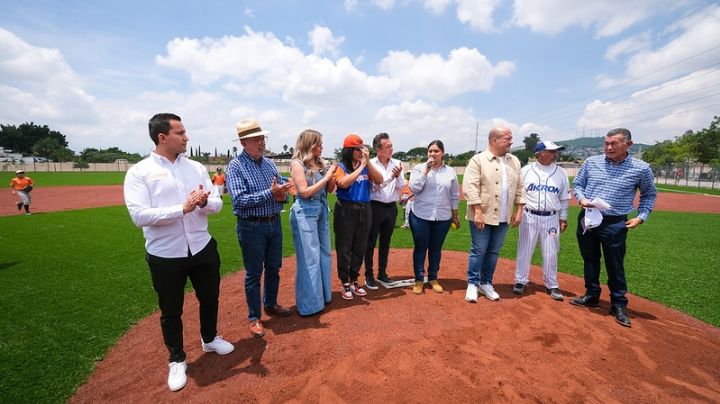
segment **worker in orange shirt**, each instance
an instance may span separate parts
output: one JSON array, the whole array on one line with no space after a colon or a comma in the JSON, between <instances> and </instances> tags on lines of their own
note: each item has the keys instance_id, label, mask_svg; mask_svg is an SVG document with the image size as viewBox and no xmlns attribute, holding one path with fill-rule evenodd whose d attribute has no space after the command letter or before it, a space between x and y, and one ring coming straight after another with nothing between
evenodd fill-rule
<instances>
[{"instance_id":1,"label":"worker in orange shirt","mask_svg":"<svg viewBox=\"0 0 720 404\"><path fill-rule=\"evenodd\" d=\"M16 204L18 210L20 211L24 206L25 215L30 215L30 206L31 200L30 193L33 189L34 183L30 177L26 177L23 170L16 170L16 177L11 180L10 184L13 194L18 194L19 200Z\"/></svg>"},{"instance_id":2,"label":"worker in orange shirt","mask_svg":"<svg viewBox=\"0 0 720 404\"><path fill-rule=\"evenodd\" d=\"M226 180L225 175L221 167L218 167L215 174L213 175L211 180L214 185L216 188L220 197L224 194L225 190L225 186Z\"/></svg>"},{"instance_id":3,"label":"worker in orange shirt","mask_svg":"<svg viewBox=\"0 0 720 404\"><path fill-rule=\"evenodd\" d=\"M401 227L405 229L409 228L409 214L412 209L413 202L414 196L412 192L409 187L409 183L410 171L407 171L404 176L406 180L406 184L401 193L400 205L404 207L404 223Z\"/></svg>"}]
</instances>

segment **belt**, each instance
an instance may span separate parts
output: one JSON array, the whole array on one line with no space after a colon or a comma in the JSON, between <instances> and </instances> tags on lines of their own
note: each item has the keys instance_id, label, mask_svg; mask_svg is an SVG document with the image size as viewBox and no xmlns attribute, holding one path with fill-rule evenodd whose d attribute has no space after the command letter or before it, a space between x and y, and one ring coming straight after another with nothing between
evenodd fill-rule
<instances>
[{"instance_id":1,"label":"belt","mask_svg":"<svg viewBox=\"0 0 720 404\"><path fill-rule=\"evenodd\" d=\"M551 216L556 214L556 211L541 211L533 210L526 208L524 210L532 214L540 216Z\"/></svg>"},{"instance_id":2,"label":"belt","mask_svg":"<svg viewBox=\"0 0 720 404\"><path fill-rule=\"evenodd\" d=\"M245 221L262 222L272 222L278 219L279 215L273 215L269 216L256 216L244 218L240 218L240 219Z\"/></svg>"},{"instance_id":3,"label":"belt","mask_svg":"<svg viewBox=\"0 0 720 404\"><path fill-rule=\"evenodd\" d=\"M384 202L373 200L372 199L371 203L387 207L392 207L396 206L396 202Z\"/></svg>"}]
</instances>

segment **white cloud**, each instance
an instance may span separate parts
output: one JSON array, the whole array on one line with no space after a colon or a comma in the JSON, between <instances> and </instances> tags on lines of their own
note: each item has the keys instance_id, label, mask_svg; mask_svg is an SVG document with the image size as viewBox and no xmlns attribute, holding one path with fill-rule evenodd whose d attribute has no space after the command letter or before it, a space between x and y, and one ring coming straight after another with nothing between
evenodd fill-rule
<instances>
[{"instance_id":1,"label":"white cloud","mask_svg":"<svg viewBox=\"0 0 720 404\"><path fill-rule=\"evenodd\" d=\"M557 34L572 26L577 25L585 28L594 27L598 37L612 36L621 32L633 25L654 15L679 6L685 1L674 0L635 0L631 1L621 0L587 1L563 0L546 1L526 0L515 0L513 21L520 26L527 27L537 32L553 35Z\"/></svg>"},{"instance_id":2,"label":"white cloud","mask_svg":"<svg viewBox=\"0 0 720 404\"><path fill-rule=\"evenodd\" d=\"M716 63L720 55L720 49L716 49L717 45L716 37L720 29L720 6L709 6L676 22L666 29L664 34L670 38L669 42L657 49L639 49L628 61L624 77L613 78L602 74L596 78L599 88L606 88L630 81L635 85L647 85L661 82Z\"/></svg>"},{"instance_id":3,"label":"white cloud","mask_svg":"<svg viewBox=\"0 0 720 404\"><path fill-rule=\"evenodd\" d=\"M515 69L515 65L508 61L500 61L494 66L477 49L459 48L451 51L447 60L437 54L424 54L416 56L406 51L396 51L392 52L380 62L380 70L398 83L402 94L406 99L417 95L434 99L445 99L452 96L473 91L489 91L492 87L496 78L509 76Z\"/></svg>"},{"instance_id":4,"label":"white cloud","mask_svg":"<svg viewBox=\"0 0 720 404\"><path fill-rule=\"evenodd\" d=\"M393 8L396 1L392 0L371 0L372 3L378 7L384 10L389 10Z\"/></svg>"},{"instance_id":5,"label":"white cloud","mask_svg":"<svg viewBox=\"0 0 720 404\"><path fill-rule=\"evenodd\" d=\"M363 102L389 94L396 87L388 78L372 76L360 71L346 57L335 61L314 55L306 55L298 49L282 43L272 33L257 33L246 27L246 35L240 37L228 36L217 39L211 38L196 39L182 38L169 41L167 56L156 56L157 64L186 71L194 82L203 85L208 85L219 80L228 79L235 81L229 88L240 91L249 88L251 94L263 89L266 97L275 96L292 103L303 105L333 106L338 104Z\"/></svg>"},{"instance_id":6,"label":"white cloud","mask_svg":"<svg viewBox=\"0 0 720 404\"><path fill-rule=\"evenodd\" d=\"M308 125L314 123L318 115L318 111L314 110L306 110L305 112L304 110L302 121L303 125Z\"/></svg>"},{"instance_id":7,"label":"white cloud","mask_svg":"<svg viewBox=\"0 0 720 404\"><path fill-rule=\"evenodd\" d=\"M720 106L720 96L717 91L720 80L720 71L707 69L637 91L626 98L614 101L595 100L587 105L583 114L578 123L578 127L584 127L588 130L597 129L601 132L620 126L629 128L634 134L634 140L652 144L654 139L665 139L680 135L689 129L696 129L706 127Z\"/></svg>"},{"instance_id":8,"label":"white cloud","mask_svg":"<svg viewBox=\"0 0 720 404\"><path fill-rule=\"evenodd\" d=\"M632 54L649 48L650 46L651 36L649 31L626 38L610 46L606 51L604 56L606 60L615 61L620 56L627 54Z\"/></svg>"},{"instance_id":9,"label":"white cloud","mask_svg":"<svg viewBox=\"0 0 720 404\"><path fill-rule=\"evenodd\" d=\"M312 31L308 33L309 40L313 48L313 54L318 55L328 54L337 58L339 46L345 41L345 37L341 37L335 38L331 30L327 27L315 25Z\"/></svg>"},{"instance_id":10,"label":"white cloud","mask_svg":"<svg viewBox=\"0 0 720 404\"><path fill-rule=\"evenodd\" d=\"M454 0L424 0L424 8L428 9L437 14L442 13Z\"/></svg>"},{"instance_id":11,"label":"white cloud","mask_svg":"<svg viewBox=\"0 0 720 404\"><path fill-rule=\"evenodd\" d=\"M25 41L11 32L0 28L0 76L3 80L0 84L0 123L20 123L28 121L47 122L67 122L76 119L82 119L94 122L96 113L94 109L95 98L81 87L82 81L67 63L59 50L35 46Z\"/></svg>"},{"instance_id":12,"label":"white cloud","mask_svg":"<svg viewBox=\"0 0 720 404\"><path fill-rule=\"evenodd\" d=\"M0 74L4 81L12 81L41 86L52 85L58 85L75 86L79 85L79 79L67 63L59 50L34 46L26 42L10 31L0 28Z\"/></svg>"},{"instance_id":13,"label":"white cloud","mask_svg":"<svg viewBox=\"0 0 720 404\"><path fill-rule=\"evenodd\" d=\"M350 12L357 8L357 0L345 0L344 5L345 10L348 12Z\"/></svg>"},{"instance_id":14,"label":"white cloud","mask_svg":"<svg viewBox=\"0 0 720 404\"><path fill-rule=\"evenodd\" d=\"M438 139L443 141L446 152L457 154L475 148L475 126L476 120L471 110L458 107L442 107L437 104L421 100L415 101L405 101L399 104L385 106L379 109L375 115L374 121L377 126L392 136L396 151L405 151L415 147L425 147L433 140ZM481 130L479 138L481 145L486 145L487 141L482 142L487 136L487 130L484 137Z\"/></svg>"},{"instance_id":15,"label":"white cloud","mask_svg":"<svg viewBox=\"0 0 720 404\"><path fill-rule=\"evenodd\" d=\"M246 7L243 13L244 16L251 18L255 18L255 15L253 11L250 7Z\"/></svg>"},{"instance_id":16,"label":"white cloud","mask_svg":"<svg viewBox=\"0 0 720 404\"><path fill-rule=\"evenodd\" d=\"M500 0L456 0L458 4L457 7L457 16L460 21L467 24L476 29L483 32L489 32L493 30L494 26L492 15Z\"/></svg>"}]
</instances>

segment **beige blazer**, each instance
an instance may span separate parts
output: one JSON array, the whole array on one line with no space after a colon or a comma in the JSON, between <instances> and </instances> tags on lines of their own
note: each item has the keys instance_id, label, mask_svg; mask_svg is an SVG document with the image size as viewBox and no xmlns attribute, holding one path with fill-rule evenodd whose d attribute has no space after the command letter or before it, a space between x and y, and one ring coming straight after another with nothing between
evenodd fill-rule
<instances>
[{"instance_id":1,"label":"beige blazer","mask_svg":"<svg viewBox=\"0 0 720 404\"><path fill-rule=\"evenodd\" d=\"M475 218L475 209L480 208L484 215L484 223L491 225L499 225L499 218L500 196L502 181L499 159L487 150L472 156L465 170L462 187L464 196L467 201L467 211L466 218L472 222ZM513 205L524 204L523 187L520 174L521 168L519 159L508 152L503 158L507 168L509 196L507 200L508 224L511 220L513 211Z\"/></svg>"}]
</instances>

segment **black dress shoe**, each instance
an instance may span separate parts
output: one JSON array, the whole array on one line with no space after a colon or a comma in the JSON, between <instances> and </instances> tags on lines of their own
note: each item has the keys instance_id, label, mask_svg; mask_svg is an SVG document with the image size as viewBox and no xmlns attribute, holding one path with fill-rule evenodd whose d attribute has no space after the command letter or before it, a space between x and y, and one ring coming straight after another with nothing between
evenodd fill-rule
<instances>
[{"instance_id":1,"label":"black dress shoe","mask_svg":"<svg viewBox=\"0 0 720 404\"><path fill-rule=\"evenodd\" d=\"M627 327L631 327L631 321L627 315L625 307L620 307L612 306L610 309L610 313L615 317L616 322L623 326Z\"/></svg>"},{"instance_id":2,"label":"black dress shoe","mask_svg":"<svg viewBox=\"0 0 720 404\"><path fill-rule=\"evenodd\" d=\"M283 307L278 304L276 304L272 306L267 306L265 307L265 311L268 315L273 316L278 315L282 317L286 317L290 315L291 315L292 311L289 309Z\"/></svg>"},{"instance_id":3,"label":"black dress shoe","mask_svg":"<svg viewBox=\"0 0 720 404\"><path fill-rule=\"evenodd\" d=\"M585 307L597 307L599 304L599 298L593 296L587 295L583 295L578 297L572 298L569 303L576 306Z\"/></svg>"}]
</instances>

